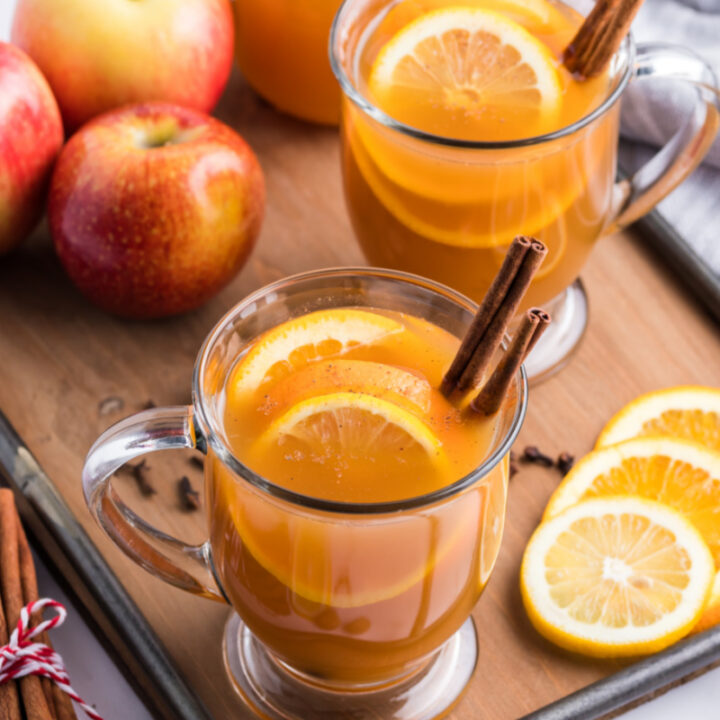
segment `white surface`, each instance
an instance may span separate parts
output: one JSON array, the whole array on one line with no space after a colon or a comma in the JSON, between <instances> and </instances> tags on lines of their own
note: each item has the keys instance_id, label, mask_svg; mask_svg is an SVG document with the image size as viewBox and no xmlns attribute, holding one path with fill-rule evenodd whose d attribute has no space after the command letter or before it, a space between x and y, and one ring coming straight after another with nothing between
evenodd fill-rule
<instances>
[{"instance_id":1,"label":"white surface","mask_svg":"<svg viewBox=\"0 0 720 720\"><path fill-rule=\"evenodd\" d=\"M63 655L75 689L88 703L95 704L106 720L150 720L150 716L89 631L81 622L76 612L71 609L66 626L54 632L53 640L59 652ZM623 720L717 720L720 715L720 668L666 694L624 715ZM0 0L0 40L9 39L12 13L16 0ZM44 568L39 567L38 571L41 591L62 602L66 600Z\"/></svg>"}]
</instances>

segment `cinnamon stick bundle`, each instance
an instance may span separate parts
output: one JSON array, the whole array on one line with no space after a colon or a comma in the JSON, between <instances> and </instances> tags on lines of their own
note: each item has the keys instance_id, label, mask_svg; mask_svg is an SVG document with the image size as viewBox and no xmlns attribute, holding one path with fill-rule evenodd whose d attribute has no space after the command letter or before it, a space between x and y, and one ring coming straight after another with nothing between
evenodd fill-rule
<instances>
[{"instance_id":1,"label":"cinnamon stick bundle","mask_svg":"<svg viewBox=\"0 0 720 720\"><path fill-rule=\"evenodd\" d=\"M546 247L539 240L519 235L510 246L503 263L484 299L454 359L441 384L441 391L447 398L455 391L465 392L476 385L481 379L498 348L513 317L535 274L547 253Z\"/></svg>"},{"instance_id":2,"label":"cinnamon stick bundle","mask_svg":"<svg viewBox=\"0 0 720 720\"><path fill-rule=\"evenodd\" d=\"M567 69L581 79L588 79L601 73L608 64L628 32L633 19L642 4L643 0L597 0L595 5L563 53L563 62Z\"/></svg>"},{"instance_id":3,"label":"cinnamon stick bundle","mask_svg":"<svg viewBox=\"0 0 720 720\"><path fill-rule=\"evenodd\" d=\"M30 602L38 599L37 579L32 555L16 509L12 491L0 488L0 585L2 614L10 632L17 626L22 608ZM0 719L19 720L77 720L70 699L49 680L31 675L0 686L0 700L11 696L13 691L18 699L17 707L10 701L11 712L5 716L1 714L3 706L0 701ZM47 636L43 634L38 641L48 644ZM0 642L5 645L8 639L0 636Z\"/></svg>"}]
</instances>

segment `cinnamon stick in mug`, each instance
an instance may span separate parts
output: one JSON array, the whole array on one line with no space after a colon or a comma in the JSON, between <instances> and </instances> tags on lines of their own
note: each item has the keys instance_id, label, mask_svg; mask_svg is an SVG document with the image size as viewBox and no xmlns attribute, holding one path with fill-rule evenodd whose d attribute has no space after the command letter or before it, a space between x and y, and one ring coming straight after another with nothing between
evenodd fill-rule
<instances>
[{"instance_id":1,"label":"cinnamon stick in mug","mask_svg":"<svg viewBox=\"0 0 720 720\"><path fill-rule=\"evenodd\" d=\"M510 383L530 351L549 324L550 316L544 311L538 308L533 308L526 313L506 353L486 383L471 403L471 410L490 416L498 411L507 393Z\"/></svg>"},{"instance_id":2,"label":"cinnamon stick in mug","mask_svg":"<svg viewBox=\"0 0 720 720\"><path fill-rule=\"evenodd\" d=\"M441 386L441 391L447 396L456 389L462 392L474 387L482 377L499 346L534 276L547 253L546 245L535 239L519 235L513 242L499 271L479 309Z\"/></svg>"},{"instance_id":3,"label":"cinnamon stick in mug","mask_svg":"<svg viewBox=\"0 0 720 720\"><path fill-rule=\"evenodd\" d=\"M516 277L526 255L532 244L532 240L524 236L517 236L510 246L502 264L489 289L482 301L475 316L451 365L443 379L440 389L445 396L449 396L456 388L457 384L505 298L512 283Z\"/></svg>"},{"instance_id":4,"label":"cinnamon stick in mug","mask_svg":"<svg viewBox=\"0 0 720 720\"><path fill-rule=\"evenodd\" d=\"M598 0L593 8L563 53L563 62L567 69L581 79L588 79L601 73L608 64L628 32L633 19L642 4L643 0Z\"/></svg>"}]
</instances>

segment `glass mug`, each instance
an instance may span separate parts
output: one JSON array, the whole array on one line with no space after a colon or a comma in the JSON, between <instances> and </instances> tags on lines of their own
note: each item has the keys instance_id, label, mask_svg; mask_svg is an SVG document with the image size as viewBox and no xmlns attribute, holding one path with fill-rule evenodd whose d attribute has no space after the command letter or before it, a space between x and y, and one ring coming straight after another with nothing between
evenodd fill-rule
<instances>
[{"instance_id":1,"label":"glass mug","mask_svg":"<svg viewBox=\"0 0 720 720\"><path fill-rule=\"evenodd\" d=\"M326 124L338 124L340 110L340 93L330 67L327 54L328 38L333 19L341 0L235 0L233 4L236 23L236 56L241 70L252 87L279 110L308 121Z\"/></svg>"},{"instance_id":2,"label":"glass mug","mask_svg":"<svg viewBox=\"0 0 720 720\"><path fill-rule=\"evenodd\" d=\"M530 356L526 369L533 379L558 369L583 336L587 321L587 298L577 278L597 240L643 216L697 166L713 142L718 126L717 83L709 66L688 49L660 44L635 45L629 35L611 62L609 88L597 108L573 124L543 136L504 142L473 142L428 134L394 120L371 102L361 82L372 60L362 50L373 29L396 22L389 11L398 6L397 0L345 0L331 30L331 64L344 94L341 123L343 176L346 200L356 237L368 261L374 265L401 269L439 280L480 301L494 277L514 236L522 233L540 238L548 248L548 255L525 298L526 306L542 305L552 313L554 322ZM631 178L616 182L620 105L618 101L629 84L649 78L675 79L691 85L693 103L684 125L656 155ZM369 55L380 50L370 41Z\"/></svg>"},{"instance_id":3,"label":"glass mug","mask_svg":"<svg viewBox=\"0 0 720 720\"><path fill-rule=\"evenodd\" d=\"M258 335L294 316L330 307L361 306L404 312L428 320L461 338L477 309L474 303L451 289L403 272L359 268L315 271L276 282L252 294L227 313L207 337L199 353L193 375L193 406L150 409L126 419L107 430L90 449L83 472L84 494L93 516L121 549L149 572L186 591L231 604L234 611L225 630L224 650L227 669L244 701L263 718L376 717L416 720L438 717L453 705L471 677L477 659L477 641L470 613L494 567L503 532L508 476L508 455L526 413L527 385L524 370L518 372L498 419L497 430L484 462L465 477L433 493L396 502L357 504L324 500L298 494L261 478L231 453L223 433L223 387L235 361ZM207 454L205 476L209 541L194 548L151 527L121 501L111 486L112 475L123 464L144 453L175 448L195 448ZM341 601L312 599L292 579L310 574L322 588L346 588ZM283 573L265 569L283 566Z\"/></svg>"}]
</instances>

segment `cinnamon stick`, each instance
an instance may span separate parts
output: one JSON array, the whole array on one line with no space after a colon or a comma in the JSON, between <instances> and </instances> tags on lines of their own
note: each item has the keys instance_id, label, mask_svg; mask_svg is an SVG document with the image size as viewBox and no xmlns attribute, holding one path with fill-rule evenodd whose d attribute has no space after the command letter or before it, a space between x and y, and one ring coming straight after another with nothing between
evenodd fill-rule
<instances>
[{"instance_id":1,"label":"cinnamon stick","mask_svg":"<svg viewBox=\"0 0 720 720\"><path fill-rule=\"evenodd\" d=\"M0 720L22 720L22 713L17 685L14 681L0 685ZM5 565L5 558L2 549L6 547L6 541L9 533L13 533L13 524L7 525L4 519L7 513L6 506L14 508L14 499L10 490L0 489L0 565ZM8 643L10 634L14 628L9 623L2 602L0 602L0 646ZM12 546L8 552L12 553Z\"/></svg>"},{"instance_id":2,"label":"cinnamon stick","mask_svg":"<svg viewBox=\"0 0 720 720\"><path fill-rule=\"evenodd\" d=\"M445 396L449 396L455 389L460 378L497 312L519 270L526 255L531 246L532 240L524 236L518 236L513 241L508 250L500 269L496 275L477 312L450 367L444 376L440 389Z\"/></svg>"},{"instance_id":3,"label":"cinnamon stick","mask_svg":"<svg viewBox=\"0 0 720 720\"><path fill-rule=\"evenodd\" d=\"M580 79L588 79L601 73L608 64L629 31L630 26L643 0L597 0L595 5L563 53L563 62L566 68Z\"/></svg>"},{"instance_id":4,"label":"cinnamon stick","mask_svg":"<svg viewBox=\"0 0 720 720\"><path fill-rule=\"evenodd\" d=\"M516 313L520 303L526 292L533 278L548 251L542 242L533 239L513 280L500 306L457 383L457 389L463 393L476 385L482 378L488 366L501 343L509 325Z\"/></svg>"},{"instance_id":5,"label":"cinnamon stick","mask_svg":"<svg viewBox=\"0 0 720 720\"><path fill-rule=\"evenodd\" d=\"M510 383L530 350L549 323L549 315L541 310L534 308L526 313L507 351L484 386L471 403L471 410L490 416L498 411L507 393ZM547 316L547 322L543 319Z\"/></svg>"},{"instance_id":6,"label":"cinnamon stick","mask_svg":"<svg viewBox=\"0 0 720 720\"><path fill-rule=\"evenodd\" d=\"M37 580L34 563L28 542L20 520L17 524L18 538L18 549L23 606L39 599ZM48 678L37 678L43 691L47 703L50 710L50 716L53 720L57 720L57 714L54 707L52 692L53 682ZM49 644L49 639L46 632L38 636L38 641L44 644ZM40 622L40 617L33 617L33 622Z\"/></svg>"},{"instance_id":7,"label":"cinnamon stick","mask_svg":"<svg viewBox=\"0 0 720 720\"><path fill-rule=\"evenodd\" d=\"M23 596L23 605L39 600L36 570L28 541L21 523L18 518L18 538L19 558ZM58 688L56 684L48 678L38 678L40 682L49 708L51 720L77 720L72 702L68 696ZM46 632L38 635L38 641L50 647L50 641ZM41 618L34 618L37 622Z\"/></svg>"},{"instance_id":8,"label":"cinnamon stick","mask_svg":"<svg viewBox=\"0 0 720 720\"><path fill-rule=\"evenodd\" d=\"M20 614L24 604L22 578L27 576L27 572L34 572L34 568L25 566L21 568L19 542L20 524L11 491L1 491L0 503L0 585L5 616L10 626L15 628L20 618ZM47 720L54 717L47 700L38 676L25 676L18 681L26 720ZM28 556L23 560L28 563Z\"/></svg>"},{"instance_id":9,"label":"cinnamon stick","mask_svg":"<svg viewBox=\"0 0 720 720\"><path fill-rule=\"evenodd\" d=\"M540 308L531 308L528 313L538 318L538 325L529 343L525 353L525 358L527 358L540 338L551 322L551 318L550 314Z\"/></svg>"}]
</instances>

